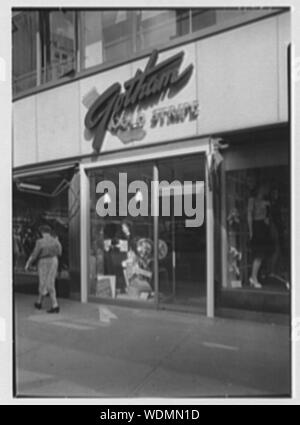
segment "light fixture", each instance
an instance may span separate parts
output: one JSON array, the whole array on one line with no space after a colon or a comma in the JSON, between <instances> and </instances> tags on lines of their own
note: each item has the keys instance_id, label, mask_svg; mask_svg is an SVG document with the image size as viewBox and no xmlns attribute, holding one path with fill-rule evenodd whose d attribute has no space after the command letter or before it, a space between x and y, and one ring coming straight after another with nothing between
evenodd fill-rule
<instances>
[{"instance_id":1,"label":"light fixture","mask_svg":"<svg viewBox=\"0 0 300 425\"><path fill-rule=\"evenodd\" d=\"M40 191L42 188L42 186L40 185L31 184L27 183L18 183L17 185L18 189L30 190L35 191Z\"/></svg>"},{"instance_id":2,"label":"light fixture","mask_svg":"<svg viewBox=\"0 0 300 425\"><path fill-rule=\"evenodd\" d=\"M135 199L137 203L140 202L144 201L143 200L143 195L140 189L138 189L135 195Z\"/></svg>"},{"instance_id":3,"label":"light fixture","mask_svg":"<svg viewBox=\"0 0 300 425\"><path fill-rule=\"evenodd\" d=\"M104 205L110 204L111 202L111 198L108 192L105 192L104 195L103 199Z\"/></svg>"}]
</instances>

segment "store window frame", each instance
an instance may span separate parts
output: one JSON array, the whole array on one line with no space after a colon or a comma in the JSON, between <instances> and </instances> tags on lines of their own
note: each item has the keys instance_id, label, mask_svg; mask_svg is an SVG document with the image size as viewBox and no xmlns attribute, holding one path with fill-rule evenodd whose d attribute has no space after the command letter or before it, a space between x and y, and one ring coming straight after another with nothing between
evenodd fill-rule
<instances>
[{"instance_id":1,"label":"store window frame","mask_svg":"<svg viewBox=\"0 0 300 425\"><path fill-rule=\"evenodd\" d=\"M156 149L154 155L147 155L147 148L144 148L142 154L138 156L138 152L132 152L128 159L125 157L120 161L119 155L114 155L110 158L104 158L94 163L84 163L80 164L80 187L81 223L80 227L81 251L81 302L85 303L92 301L89 296L88 290L89 286L89 266L90 232L90 180L88 175L88 171L101 168L114 167L133 164L137 162L149 161L153 161L153 178L158 181L159 176L158 171L157 161L162 158L166 159L181 156L188 156L194 154L201 154L205 155L205 164L207 160L206 157L209 152L210 138L204 138L200 144L198 140L192 140L191 145L185 149L181 144L174 147L174 149L167 149L163 146ZM213 318L215 314L214 283L214 230L213 205L213 190L209 187L208 170L205 166L205 185L206 207L205 211L206 223L206 301L205 315L210 318ZM158 250L159 228L159 218L158 216L153 219L154 243L154 280L155 296L153 304L133 301L119 302L114 300L104 299L100 299L107 304L128 305L134 307L139 307L144 306L148 308L162 309L166 306L160 305L158 297L159 279ZM158 200L154 208L159 208L159 194L153 197ZM196 311L192 307L191 311Z\"/></svg>"},{"instance_id":2,"label":"store window frame","mask_svg":"<svg viewBox=\"0 0 300 425\"><path fill-rule=\"evenodd\" d=\"M223 315L227 311L247 311L247 313L256 312L263 314L273 313L290 314L291 302L291 296L293 289L293 284L291 272L292 259L291 254L288 255L287 268L286 267L287 276L285 280L277 279L273 283L268 281L268 274L266 274L266 278L262 283L262 288L251 288L248 280L242 280L242 287L231 287L228 275L228 242L227 227L228 223L227 196L228 191L226 178L228 173L239 172L259 172L263 169L270 173L272 169L285 169L288 176L291 163L290 165L289 145L284 145L283 139L290 144L289 135L285 130L279 135L272 137L272 133L266 133L264 138L257 132L255 144L255 150L259 148L264 150L260 157L260 161L253 166L234 166L232 163L228 164L228 155L233 155L229 148L220 169L221 192L219 197L221 208L219 214L216 218L216 222L220 218L220 245L215 254L218 261L218 268L217 273L218 277L216 306L217 314ZM291 191L288 196L287 213L288 244L291 248L291 235L292 223L290 214L292 198L291 199ZM242 153L246 149L249 157L250 144L242 138L239 143L232 143L231 146L236 154L238 152ZM271 148L276 149L276 159L266 155L267 150ZM288 178L285 183L288 187L290 182ZM281 297L280 306L276 297ZM265 164L262 163L263 158L267 158ZM262 181L268 183L268 179L264 178ZM265 310L262 309L261 305L264 305ZM261 304L264 299L266 300L264 304ZM251 245L249 242L249 247L251 251ZM276 275L282 277L280 273ZM252 264L252 259L249 264Z\"/></svg>"},{"instance_id":3,"label":"store window frame","mask_svg":"<svg viewBox=\"0 0 300 425\"><path fill-rule=\"evenodd\" d=\"M107 62L85 69L81 69L81 51L80 28L80 9L75 10L70 8L70 11L76 10L75 17L75 50L76 54L75 63L75 72L71 75L67 77L63 77L57 80L44 83L23 91L19 93L13 94L13 101L19 100L34 94L41 92L88 77L104 71L110 69L145 58L150 55L154 47L148 48L142 51L136 52L129 58ZM259 10L253 10L251 16L248 15L232 21L219 23L211 27L209 26L205 28L174 39L166 43L156 46L161 52L190 43L213 36L220 33L228 31L241 26L250 24L257 21L270 18L283 13L289 12L290 8L259 8ZM16 8L12 11L23 11L20 9ZM228 10L237 8L227 8ZM193 8L188 9L192 12Z\"/></svg>"}]
</instances>

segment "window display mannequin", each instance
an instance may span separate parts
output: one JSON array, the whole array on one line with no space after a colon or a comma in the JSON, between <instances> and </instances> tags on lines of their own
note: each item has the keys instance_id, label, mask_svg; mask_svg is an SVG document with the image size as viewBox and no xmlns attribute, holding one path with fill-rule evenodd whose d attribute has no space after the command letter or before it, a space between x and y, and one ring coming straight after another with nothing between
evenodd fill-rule
<instances>
[{"instance_id":1,"label":"window display mannequin","mask_svg":"<svg viewBox=\"0 0 300 425\"><path fill-rule=\"evenodd\" d=\"M151 262L153 251L153 246L150 239L142 238L135 238L133 237L130 223L125 220L121 223L122 232L128 243L127 259L122 263L124 272L128 296L139 297L142 293L151 295L152 289L150 282L152 278L151 266Z\"/></svg>"},{"instance_id":2,"label":"window display mannequin","mask_svg":"<svg viewBox=\"0 0 300 425\"><path fill-rule=\"evenodd\" d=\"M131 238L131 227L129 222L124 220L125 221L122 221L121 225L121 229L123 234L127 240L130 240Z\"/></svg>"},{"instance_id":3,"label":"window display mannequin","mask_svg":"<svg viewBox=\"0 0 300 425\"><path fill-rule=\"evenodd\" d=\"M271 193L271 234L274 245L274 252L272 256L271 263L271 273L275 275L278 270L278 264L280 260L282 240L283 240L283 225L281 215L281 209L279 192L277 189L273 189Z\"/></svg>"},{"instance_id":4,"label":"window display mannequin","mask_svg":"<svg viewBox=\"0 0 300 425\"><path fill-rule=\"evenodd\" d=\"M280 276L282 272L282 254L284 250L284 224L282 216L282 202L279 190L277 188L273 188L271 192L270 200L271 204L271 236L274 248L274 251L271 258L270 267L270 277L275 279L282 284L284 284L287 290L290 290L290 285L286 277Z\"/></svg>"},{"instance_id":5,"label":"window display mannequin","mask_svg":"<svg viewBox=\"0 0 300 425\"><path fill-rule=\"evenodd\" d=\"M104 231L105 235L105 239L110 241L109 245L106 250L104 258L105 268L105 274L109 275L116 276L116 285L117 289L120 293L124 293L126 287L125 282L123 276L122 262L126 256L126 254L120 251L120 239L118 235L118 223L112 222L107 224Z\"/></svg>"},{"instance_id":6,"label":"window display mannequin","mask_svg":"<svg viewBox=\"0 0 300 425\"><path fill-rule=\"evenodd\" d=\"M251 276L249 280L250 286L257 289L261 289L262 285L258 280L258 276L263 260L270 252L272 245L270 231L270 203L267 199L269 192L268 184L261 184L259 187L255 196L250 198L248 204L248 223L251 243L253 258Z\"/></svg>"},{"instance_id":7,"label":"window display mannequin","mask_svg":"<svg viewBox=\"0 0 300 425\"><path fill-rule=\"evenodd\" d=\"M17 268L18 266L18 260L19 260L22 253L22 246L21 239L20 230L18 226L14 226L13 229L13 269Z\"/></svg>"},{"instance_id":8,"label":"window display mannequin","mask_svg":"<svg viewBox=\"0 0 300 425\"><path fill-rule=\"evenodd\" d=\"M145 268L145 261L140 255L137 249L129 249L127 260L123 262L124 272L127 288L127 292L130 296L139 298L143 294L147 294L147 298L152 292L152 288L150 282L152 278L152 273L147 266Z\"/></svg>"}]
</instances>

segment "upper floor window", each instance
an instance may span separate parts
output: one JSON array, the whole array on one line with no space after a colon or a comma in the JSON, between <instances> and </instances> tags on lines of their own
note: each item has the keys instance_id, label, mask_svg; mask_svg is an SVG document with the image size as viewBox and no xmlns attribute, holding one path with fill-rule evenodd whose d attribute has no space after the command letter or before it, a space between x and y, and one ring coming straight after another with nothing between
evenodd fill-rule
<instances>
[{"instance_id":1,"label":"upper floor window","mask_svg":"<svg viewBox=\"0 0 300 425\"><path fill-rule=\"evenodd\" d=\"M75 32L75 12L69 11L44 11L39 13L41 52L41 83L55 80L76 72L76 55Z\"/></svg>"},{"instance_id":2,"label":"upper floor window","mask_svg":"<svg viewBox=\"0 0 300 425\"><path fill-rule=\"evenodd\" d=\"M152 47L164 44L177 37L188 34L189 30L189 12L186 8L185 10L135 10L127 11L123 10L105 11L90 11L80 12L81 56L81 67L84 69L104 63L116 61L132 57L136 53L140 52Z\"/></svg>"},{"instance_id":3,"label":"upper floor window","mask_svg":"<svg viewBox=\"0 0 300 425\"><path fill-rule=\"evenodd\" d=\"M251 8L253 9L239 8L232 9L216 8L212 9L206 8L191 9L182 8L178 9L127 9L97 10L43 9L28 11L14 11L12 19L13 61L13 93L17 94L37 86L66 77L72 77L78 72L106 63L114 63L129 60L141 52L154 48L161 48L176 41L185 36L194 33L196 38L205 32L213 32L220 28L228 27L267 15L277 9Z\"/></svg>"},{"instance_id":4,"label":"upper floor window","mask_svg":"<svg viewBox=\"0 0 300 425\"><path fill-rule=\"evenodd\" d=\"M152 11L143 10L137 11L137 20L136 43L137 50L140 51L166 43L178 37L180 37L189 33L189 9L180 9L176 10L150 10Z\"/></svg>"},{"instance_id":5,"label":"upper floor window","mask_svg":"<svg viewBox=\"0 0 300 425\"><path fill-rule=\"evenodd\" d=\"M34 87L38 85L37 76L37 45L38 23L38 12L27 12L25 13L17 12L13 14L12 37L12 44L13 48L12 52L13 78L13 88L15 93L21 92Z\"/></svg>"},{"instance_id":6,"label":"upper floor window","mask_svg":"<svg viewBox=\"0 0 300 425\"><path fill-rule=\"evenodd\" d=\"M132 57L134 52L133 43L133 12L122 10L114 10L112 11L85 11L79 13L80 19L80 56L81 68L84 69L107 62L110 62Z\"/></svg>"},{"instance_id":7,"label":"upper floor window","mask_svg":"<svg viewBox=\"0 0 300 425\"><path fill-rule=\"evenodd\" d=\"M54 11L45 10L39 11L13 12L12 38L13 55L13 90L15 94L23 91L48 82L53 81L76 72L75 14L75 12L69 11Z\"/></svg>"}]
</instances>

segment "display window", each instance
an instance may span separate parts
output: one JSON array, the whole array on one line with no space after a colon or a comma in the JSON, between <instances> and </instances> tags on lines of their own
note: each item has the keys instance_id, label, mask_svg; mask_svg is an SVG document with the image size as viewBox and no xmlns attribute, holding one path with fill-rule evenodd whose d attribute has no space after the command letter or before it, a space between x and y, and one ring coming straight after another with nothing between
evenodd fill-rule
<instances>
[{"instance_id":1,"label":"display window","mask_svg":"<svg viewBox=\"0 0 300 425\"><path fill-rule=\"evenodd\" d=\"M13 268L15 273L37 274L36 264L33 264L29 271L24 272L25 265L34 248L37 239L41 237L39 231L39 227L46 224L50 226L53 234L58 238L62 245L62 254L59 260L59 268L60 276L64 278L68 278L69 272L69 245L68 241L69 229L69 220L68 185L67 180L64 180L61 175L54 174L50 178L49 176L29 177L17 180L13 186Z\"/></svg>"},{"instance_id":2,"label":"display window","mask_svg":"<svg viewBox=\"0 0 300 425\"><path fill-rule=\"evenodd\" d=\"M153 302L154 298L154 290L153 267L154 262L153 227L153 220L150 213L151 203L147 201L147 210L144 216L129 216L125 214L121 215L121 206L119 200L119 194L127 191L127 185L138 180L143 182L149 189L153 178L153 166L149 164L143 164L97 170L89 173L90 181L91 199L90 210L91 224L89 266L89 297L105 298L132 299ZM101 218L97 211L97 204L101 196L96 194L98 184L105 181L114 186L114 190L104 192L103 197L104 207L109 207L114 202L115 213ZM145 199L138 198L145 195L138 191L127 195L127 202L141 203L145 204ZM126 181L120 181L120 176L126 176ZM126 187L122 187L123 182ZM116 199L112 199L115 194ZM147 191L149 197L150 191Z\"/></svg>"},{"instance_id":3,"label":"display window","mask_svg":"<svg viewBox=\"0 0 300 425\"><path fill-rule=\"evenodd\" d=\"M90 186L90 235L88 263L89 269L89 298L97 298L142 301L158 305L193 306L198 309L206 306L206 236L205 213L205 164L204 155L191 156L99 169L88 171ZM98 215L101 205L112 212L104 216ZM155 175L158 180L157 190L152 190ZM126 204L121 206L123 194L126 193ZM154 204L158 209L155 215ZM126 176L125 185L122 176Z\"/></svg>"},{"instance_id":4,"label":"display window","mask_svg":"<svg viewBox=\"0 0 300 425\"><path fill-rule=\"evenodd\" d=\"M225 202L226 210L226 236L223 241L226 246L227 265L222 288L237 289L252 289L258 291L274 291L285 292L290 290L290 203L289 166L279 166L259 167L228 171L225 175L226 187L226 198Z\"/></svg>"}]
</instances>

